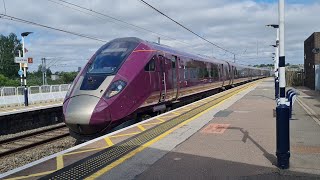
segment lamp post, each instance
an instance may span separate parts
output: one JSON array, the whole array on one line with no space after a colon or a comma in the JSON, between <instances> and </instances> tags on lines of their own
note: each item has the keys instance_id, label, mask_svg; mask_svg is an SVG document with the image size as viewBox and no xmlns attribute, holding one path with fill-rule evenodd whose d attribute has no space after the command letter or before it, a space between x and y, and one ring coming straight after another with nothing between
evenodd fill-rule
<instances>
[{"instance_id":1,"label":"lamp post","mask_svg":"<svg viewBox=\"0 0 320 180\"><path fill-rule=\"evenodd\" d=\"M23 80L24 78L24 94L25 106L28 106L28 91L26 78L27 74L26 71L27 73L27 63L24 63L23 67L24 69ZM32 33L33 32L23 32L22 34L21 32L22 40L22 48L23 56L21 57L25 58L26 57L25 55L26 51L25 53L25 48L24 37L25 37Z\"/></svg>"},{"instance_id":2,"label":"lamp post","mask_svg":"<svg viewBox=\"0 0 320 180\"><path fill-rule=\"evenodd\" d=\"M286 101L285 92L286 81L285 78L285 59L284 36L284 28L285 28L284 24L285 20L284 11L284 4L285 6L284 0L279 0L279 38L279 91L280 97L279 102L276 108L276 148L277 164L279 168L284 169L289 169L290 149L290 135L289 131L290 129L289 125L290 115L290 109Z\"/></svg>"},{"instance_id":3,"label":"lamp post","mask_svg":"<svg viewBox=\"0 0 320 180\"><path fill-rule=\"evenodd\" d=\"M276 29L277 31L276 41L276 45L270 45L274 47L275 47L275 59L276 59L274 63L274 67L275 81L275 99L278 99L279 97L279 60L278 62L279 58L279 25L275 24L268 24L270 25L266 25L266 27L272 27Z\"/></svg>"}]
</instances>

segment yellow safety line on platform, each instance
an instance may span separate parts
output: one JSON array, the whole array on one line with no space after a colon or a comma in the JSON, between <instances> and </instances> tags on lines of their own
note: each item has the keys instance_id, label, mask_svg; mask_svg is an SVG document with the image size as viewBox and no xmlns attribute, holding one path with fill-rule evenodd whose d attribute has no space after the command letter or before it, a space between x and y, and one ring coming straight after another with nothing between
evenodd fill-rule
<instances>
[{"instance_id":1,"label":"yellow safety line on platform","mask_svg":"<svg viewBox=\"0 0 320 180\"><path fill-rule=\"evenodd\" d=\"M54 172L56 171L54 170L52 171L48 171L34 174L22 176L12 178L6 179L4 180L16 180L25 179L33 177L41 176L53 173Z\"/></svg>"},{"instance_id":2,"label":"yellow safety line on platform","mask_svg":"<svg viewBox=\"0 0 320 180\"><path fill-rule=\"evenodd\" d=\"M156 122L152 123L145 123L142 125L146 126L151 125L156 125L162 123L160 122Z\"/></svg>"},{"instance_id":3,"label":"yellow safety line on platform","mask_svg":"<svg viewBox=\"0 0 320 180\"><path fill-rule=\"evenodd\" d=\"M143 126L139 124L139 125L136 126L142 131L145 131L146 130Z\"/></svg>"},{"instance_id":4,"label":"yellow safety line on platform","mask_svg":"<svg viewBox=\"0 0 320 180\"><path fill-rule=\"evenodd\" d=\"M172 112L172 113L177 115L181 115L181 113L176 112Z\"/></svg>"},{"instance_id":5,"label":"yellow safety line on platform","mask_svg":"<svg viewBox=\"0 0 320 180\"><path fill-rule=\"evenodd\" d=\"M165 120L164 120L159 117L156 117L158 118L154 118L160 121L161 122L165 122Z\"/></svg>"},{"instance_id":6,"label":"yellow safety line on platform","mask_svg":"<svg viewBox=\"0 0 320 180\"><path fill-rule=\"evenodd\" d=\"M174 115L171 111L171 114L167 114L162 116L162 118L169 118L176 117L178 115Z\"/></svg>"},{"instance_id":7,"label":"yellow safety line on platform","mask_svg":"<svg viewBox=\"0 0 320 180\"><path fill-rule=\"evenodd\" d=\"M140 133L142 132L134 132L132 133L122 134L118 135L110 136L110 138L114 138L119 137L128 136L135 135Z\"/></svg>"},{"instance_id":8,"label":"yellow safety line on platform","mask_svg":"<svg viewBox=\"0 0 320 180\"><path fill-rule=\"evenodd\" d=\"M227 100L242 92L247 89L255 85L255 83L250 85L249 85L241 90L239 89L238 89L231 93L231 96L221 101L215 105L194 116L191 118L181 123L175 127L169 130L150 141L141 146L135 150L122 157L116 161L98 171L85 179L88 180L96 179L97 178L109 171L113 168L124 162L126 160L130 158L151 145L156 142L160 140L166 136L170 134L170 133L186 124L199 117L206 113L212 109L223 103Z\"/></svg>"},{"instance_id":9,"label":"yellow safety line on platform","mask_svg":"<svg viewBox=\"0 0 320 180\"><path fill-rule=\"evenodd\" d=\"M57 166L57 170L61 169L65 166L64 165L63 155L60 155L56 157Z\"/></svg>"},{"instance_id":10,"label":"yellow safety line on platform","mask_svg":"<svg viewBox=\"0 0 320 180\"><path fill-rule=\"evenodd\" d=\"M109 147L114 145L114 144L109 137L110 136L105 137L104 139Z\"/></svg>"}]
</instances>

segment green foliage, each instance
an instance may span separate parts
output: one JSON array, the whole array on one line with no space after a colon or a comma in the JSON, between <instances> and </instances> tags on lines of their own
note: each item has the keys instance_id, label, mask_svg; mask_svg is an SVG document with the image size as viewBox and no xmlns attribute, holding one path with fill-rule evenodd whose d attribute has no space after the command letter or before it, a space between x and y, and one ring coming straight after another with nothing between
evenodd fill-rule
<instances>
[{"instance_id":1,"label":"green foliage","mask_svg":"<svg viewBox=\"0 0 320 180\"><path fill-rule=\"evenodd\" d=\"M14 57L17 57L19 50L22 52L22 45L20 41L15 34L11 33L8 36L0 35L0 87L5 86L20 86L20 77L18 76L19 64L14 63ZM56 75L60 76L60 79L53 81L51 78L52 73L49 67L46 71L47 77L47 81L49 85L58 84L68 84L72 82L76 76L78 72L55 72ZM42 67L43 66L39 65L38 70L34 72L27 72L27 86L37 86L42 85Z\"/></svg>"},{"instance_id":2,"label":"green foliage","mask_svg":"<svg viewBox=\"0 0 320 180\"><path fill-rule=\"evenodd\" d=\"M10 78L3 76L5 75L0 74L0 87L5 86L18 86L20 85L20 81L18 80L8 79Z\"/></svg>"},{"instance_id":3,"label":"green foliage","mask_svg":"<svg viewBox=\"0 0 320 180\"><path fill-rule=\"evenodd\" d=\"M14 57L17 56L18 56L18 51L21 50L22 50L22 45L20 42L20 41L15 34L12 33L8 36L6 36L0 35L0 73L6 76L6 77L13 78L17 77L17 72L19 68L19 65L16 63L14 63Z\"/></svg>"},{"instance_id":4,"label":"green foliage","mask_svg":"<svg viewBox=\"0 0 320 180\"><path fill-rule=\"evenodd\" d=\"M61 72L60 75L63 82L67 84L72 83L76 76L77 76L78 72Z\"/></svg>"}]
</instances>

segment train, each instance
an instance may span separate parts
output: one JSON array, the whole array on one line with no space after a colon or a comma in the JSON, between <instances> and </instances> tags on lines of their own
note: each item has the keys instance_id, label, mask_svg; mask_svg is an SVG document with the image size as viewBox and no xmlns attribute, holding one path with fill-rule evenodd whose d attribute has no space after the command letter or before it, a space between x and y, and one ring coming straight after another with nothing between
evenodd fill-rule
<instances>
[{"instance_id":1,"label":"train","mask_svg":"<svg viewBox=\"0 0 320 180\"><path fill-rule=\"evenodd\" d=\"M64 121L69 128L71 136L77 139L83 139L95 137L109 131L127 121L133 121L139 114L156 113L165 111L171 108L173 104L181 102L185 100L193 100L205 95L215 89L224 89L235 85L265 77L270 76L270 70L262 69L241 65L218 59L194 54L164 45L139 39L135 37L126 37L112 40L99 48L78 74L67 93L63 103L63 111Z\"/></svg>"}]
</instances>

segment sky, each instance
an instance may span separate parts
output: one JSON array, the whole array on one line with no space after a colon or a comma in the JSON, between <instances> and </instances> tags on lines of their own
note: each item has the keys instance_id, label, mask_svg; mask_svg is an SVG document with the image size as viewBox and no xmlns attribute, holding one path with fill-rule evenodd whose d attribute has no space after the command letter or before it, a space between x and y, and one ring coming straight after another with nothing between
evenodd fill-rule
<instances>
[{"instance_id":1,"label":"sky","mask_svg":"<svg viewBox=\"0 0 320 180\"><path fill-rule=\"evenodd\" d=\"M41 62L41 58L46 57L49 68L53 71L73 71L84 65L97 49L110 40L120 37L136 37L146 40L156 42L159 36L161 43L192 53L215 57L224 60L233 61L233 55L209 44L148 7L139 0L64 0L104 14L104 16L72 6L58 0L4 0L4 4L0 2L0 13L57 28L98 38L105 42L98 41L40 27L0 18L0 34L7 35L12 32L20 36L21 32L30 31L34 33L25 38L28 57L33 57L34 63L29 65L29 71L35 71ZM201 36L223 48L235 53L237 63L246 65L263 64L272 64L272 53L276 50L269 45L275 44L276 30L264 26L268 24L278 24L278 0L183 0L178 1L166 0L144 0ZM320 9L320 0L285 0L285 52L287 64L303 64L303 43L312 33L320 31L319 15ZM112 18L119 19L123 22L116 21ZM135 26L123 23L124 21Z\"/></svg>"}]
</instances>

